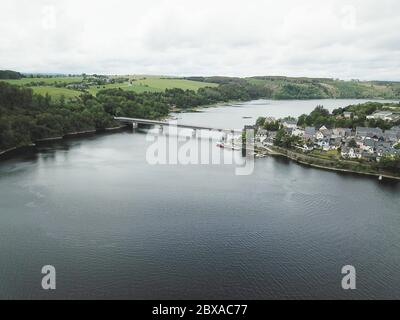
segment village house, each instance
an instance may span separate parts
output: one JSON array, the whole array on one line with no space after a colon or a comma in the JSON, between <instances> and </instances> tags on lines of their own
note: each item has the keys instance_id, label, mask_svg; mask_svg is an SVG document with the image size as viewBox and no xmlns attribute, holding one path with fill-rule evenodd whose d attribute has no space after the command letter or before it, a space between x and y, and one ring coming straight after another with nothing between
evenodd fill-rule
<instances>
[{"instance_id":1,"label":"village house","mask_svg":"<svg viewBox=\"0 0 400 320\"><path fill-rule=\"evenodd\" d=\"M400 137L400 131L390 130L386 130L384 133L385 142L386 141L393 143L397 143L399 141Z\"/></svg>"},{"instance_id":2,"label":"village house","mask_svg":"<svg viewBox=\"0 0 400 320\"><path fill-rule=\"evenodd\" d=\"M377 111L371 115L367 116L367 119L371 119L378 120L378 119L386 121L390 121L394 122L395 121L400 120L400 115L399 113L395 113L391 111Z\"/></svg>"},{"instance_id":3,"label":"village house","mask_svg":"<svg viewBox=\"0 0 400 320\"><path fill-rule=\"evenodd\" d=\"M383 138L383 133L382 129L378 128L361 127L357 127L356 130L356 136L364 139L368 137L371 138L378 139Z\"/></svg>"},{"instance_id":4,"label":"village house","mask_svg":"<svg viewBox=\"0 0 400 320\"><path fill-rule=\"evenodd\" d=\"M343 115L345 119L351 119L353 115L353 112L344 112Z\"/></svg>"},{"instance_id":5,"label":"village house","mask_svg":"<svg viewBox=\"0 0 400 320\"><path fill-rule=\"evenodd\" d=\"M268 131L264 129L260 129L257 131L256 138L257 140L262 143L266 140L268 135Z\"/></svg>"},{"instance_id":6,"label":"village house","mask_svg":"<svg viewBox=\"0 0 400 320\"><path fill-rule=\"evenodd\" d=\"M315 145L319 147L320 148L321 148L325 151L331 150L330 149L330 139L326 138L322 138L324 139L321 139L315 142Z\"/></svg>"},{"instance_id":7,"label":"village house","mask_svg":"<svg viewBox=\"0 0 400 320\"><path fill-rule=\"evenodd\" d=\"M371 153L364 151L363 151L361 155L362 159L364 159L368 161L375 161L376 159L376 155L375 153Z\"/></svg>"},{"instance_id":8,"label":"village house","mask_svg":"<svg viewBox=\"0 0 400 320\"><path fill-rule=\"evenodd\" d=\"M295 120L283 120L282 125L285 128L296 129L297 127L297 122L299 121Z\"/></svg>"},{"instance_id":9,"label":"village house","mask_svg":"<svg viewBox=\"0 0 400 320\"><path fill-rule=\"evenodd\" d=\"M330 140L329 145L330 143L330 149L333 150L338 150L342 145L342 141L341 137L331 137Z\"/></svg>"},{"instance_id":10,"label":"village house","mask_svg":"<svg viewBox=\"0 0 400 320\"><path fill-rule=\"evenodd\" d=\"M305 131L299 128L295 128L292 132L292 135L295 136L300 137L304 137L305 133Z\"/></svg>"},{"instance_id":11,"label":"village house","mask_svg":"<svg viewBox=\"0 0 400 320\"><path fill-rule=\"evenodd\" d=\"M268 131L264 129L259 129L257 132L257 136L260 137L266 137L268 135Z\"/></svg>"},{"instance_id":12,"label":"village house","mask_svg":"<svg viewBox=\"0 0 400 320\"><path fill-rule=\"evenodd\" d=\"M304 138L307 140L313 140L314 138L315 132L316 134L316 129L313 127L306 127L304 133Z\"/></svg>"},{"instance_id":13,"label":"village house","mask_svg":"<svg viewBox=\"0 0 400 320\"><path fill-rule=\"evenodd\" d=\"M317 131L314 136L316 136L314 137L318 140L322 140L324 138L324 134L320 131Z\"/></svg>"},{"instance_id":14,"label":"village house","mask_svg":"<svg viewBox=\"0 0 400 320\"><path fill-rule=\"evenodd\" d=\"M362 152L360 149L356 148L343 147L341 151L341 155L343 158L354 159L360 159L362 156Z\"/></svg>"},{"instance_id":15,"label":"village house","mask_svg":"<svg viewBox=\"0 0 400 320\"><path fill-rule=\"evenodd\" d=\"M366 138L361 144L361 146L360 146L362 150L368 153L374 153L376 145L377 142L373 139L370 138Z\"/></svg>"},{"instance_id":16,"label":"village house","mask_svg":"<svg viewBox=\"0 0 400 320\"><path fill-rule=\"evenodd\" d=\"M343 137L347 137L351 136L352 132L352 130L348 128L336 128L332 130L333 135Z\"/></svg>"},{"instance_id":17,"label":"village house","mask_svg":"<svg viewBox=\"0 0 400 320\"><path fill-rule=\"evenodd\" d=\"M303 138L302 144L295 147L298 149L307 152L316 148L325 151L340 150L341 156L346 159L363 159L369 161L379 161L380 157L386 154L393 155L400 154L400 150L394 148L400 141L400 126L395 126L390 129L383 132L381 128L357 127L354 132L349 128L340 128L328 129L325 125L317 130L315 127L307 127L303 129L297 126L296 121L290 119L281 121L284 130L286 134ZM273 145L277 132L259 129L256 137L258 141L265 145ZM274 118L269 118L270 121Z\"/></svg>"}]
</instances>

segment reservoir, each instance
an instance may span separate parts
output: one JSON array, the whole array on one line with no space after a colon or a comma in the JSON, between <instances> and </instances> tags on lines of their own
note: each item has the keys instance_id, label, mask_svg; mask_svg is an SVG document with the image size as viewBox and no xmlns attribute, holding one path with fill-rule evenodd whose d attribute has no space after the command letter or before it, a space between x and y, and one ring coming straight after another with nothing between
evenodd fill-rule
<instances>
[{"instance_id":1,"label":"reservoir","mask_svg":"<svg viewBox=\"0 0 400 320\"><path fill-rule=\"evenodd\" d=\"M237 176L233 165L150 165L146 159L146 152L151 144L146 129L64 141L40 147L38 153L0 162L0 299L7 299L266 299L374 299L400 299L400 183L395 181L380 181L376 178L321 170L300 165L286 159L269 157L256 160L253 175ZM174 114L182 124L241 129L246 124L254 124L259 116L285 117L309 113L319 104L331 109L364 101L356 100L270 101L259 100L205 109L197 113ZM50 292L41 289L41 268L52 264L57 269L57 290ZM341 270L344 265L353 265L357 271L357 291L344 291L341 286L342 277Z\"/></svg>"}]
</instances>

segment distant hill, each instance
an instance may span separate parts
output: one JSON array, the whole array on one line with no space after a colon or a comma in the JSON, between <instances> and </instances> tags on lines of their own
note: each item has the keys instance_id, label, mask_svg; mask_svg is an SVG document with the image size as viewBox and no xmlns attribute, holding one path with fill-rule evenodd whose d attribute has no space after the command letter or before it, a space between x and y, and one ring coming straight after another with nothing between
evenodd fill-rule
<instances>
[{"instance_id":1,"label":"distant hill","mask_svg":"<svg viewBox=\"0 0 400 320\"><path fill-rule=\"evenodd\" d=\"M32 88L37 93L48 94L55 97L59 97L63 95L67 97L78 96L83 92L88 92L95 96L100 90L120 88L126 91L132 91L137 93L150 92L163 92L167 89L179 89L197 91L201 88L212 87L220 87L224 90L231 91L235 88L245 88L252 98L262 98L278 100L307 99L385 99L396 100L400 99L400 82L388 81L362 81L356 80L346 81L330 78L287 77L283 76L261 76L242 78L238 77L212 76L207 77L197 76L181 78L156 76L89 76L85 75L79 76L53 76L49 74L45 76L29 75L24 75L18 72L5 70L0 72L0 79L9 83ZM96 77L104 82L99 84L97 80L93 82Z\"/></svg>"},{"instance_id":2,"label":"distant hill","mask_svg":"<svg viewBox=\"0 0 400 320\"><path fill-rule=\"evenodd\" d=\"M351 99L361 98L366 99L400 99L400 82L386 81L360 81L356 80L348 81L339 80L328 78L319 78L272 76L259 76L257 77L242 78L230 77L188 77L187 80L203 81L205 82L223 84L247 82L257 87L263 88L265 92L269 92L269 98L278 100L287 99L322 99L326 98Z\"/></svg>"},{"instance_id":3,"label":"distant hill","mask_svg":"<svg viewBox=\"0 0 400 320\"><path fill-rule=\"evenodd\" d=\"M0 79L6 80L12 80L19 79L23 78L23 75L21 73L9 70L0 70Z\"/></svg>"}]
</instances>

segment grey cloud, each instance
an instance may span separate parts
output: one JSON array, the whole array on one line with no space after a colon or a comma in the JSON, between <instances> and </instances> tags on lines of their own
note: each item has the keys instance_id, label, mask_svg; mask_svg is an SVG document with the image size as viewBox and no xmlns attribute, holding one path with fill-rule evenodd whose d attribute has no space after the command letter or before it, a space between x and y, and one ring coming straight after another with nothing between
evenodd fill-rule
<instances>
[{"instance_id":1,"label":"grey cloud","mask_svg":"<svg viewBox=\"0 0 400 320\"><path fill-rule=\"evenodd\" d=\"M2 17L0 21L0 68L14 69L33 72L77 72L116 73L149 73L177 75L235 75L239 76L275 74L299 76L328 76L338 78L385 79L399 80L400 20L397 16L400 9L400 2L396 0L305 0L300 2L296 0L273 1L269 0L204 0L200 2L192 0L154 0L145 2L137 0L83 0L2 0L0 6ZM54 20L52 25L52 11Z\"/></svg>"}]
</instances>

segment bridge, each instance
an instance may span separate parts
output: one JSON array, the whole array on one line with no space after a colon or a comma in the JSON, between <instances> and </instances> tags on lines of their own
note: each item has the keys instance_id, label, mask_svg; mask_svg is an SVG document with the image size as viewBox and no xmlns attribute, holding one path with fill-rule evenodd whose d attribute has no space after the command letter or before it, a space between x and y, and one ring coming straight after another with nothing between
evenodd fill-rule
<instances>
[{"instance_id":1,"label":"bridge","mask_svg":"<svg viewBox=\"0 0 400 320\"><path fill-rule=\"evenodd\" d=\"M243 130L231 129L217 128L213 127L201 126L188 125L184 124L179 124L175 121L170 122L164 121L160 121L144 119L133 118L121 117L114 117L114 120L127 124L132 124L135 129L139 124L159 126L163 127L166 126L176 127L180 128L191 129L195 131L200 130L205 130L223 132L237 133L241 134Z\"/></svg>"}]
</instances>

